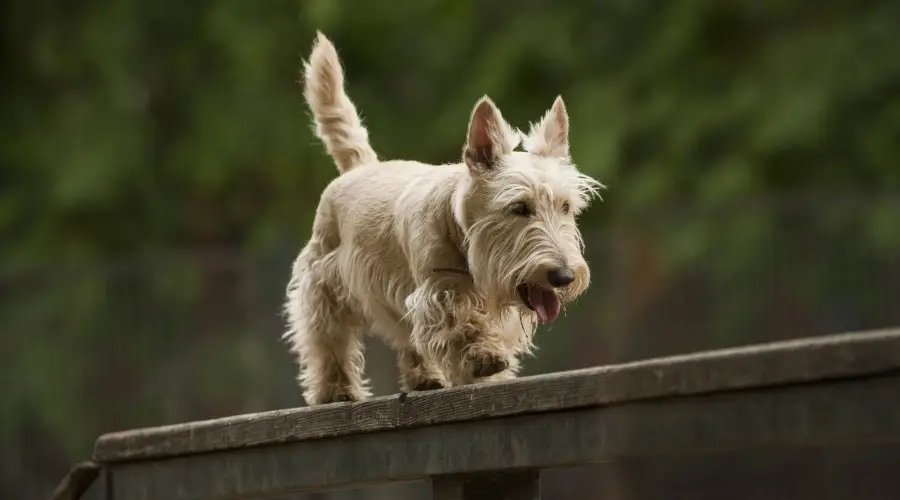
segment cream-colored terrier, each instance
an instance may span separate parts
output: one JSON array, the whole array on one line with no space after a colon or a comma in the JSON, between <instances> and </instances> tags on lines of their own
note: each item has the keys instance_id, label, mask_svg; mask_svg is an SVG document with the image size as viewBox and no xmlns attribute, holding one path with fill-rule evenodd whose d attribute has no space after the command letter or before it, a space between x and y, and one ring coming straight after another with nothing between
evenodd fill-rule
<instances>
[{"instance_id":1,"label":"cream-colored terrier","mask_svg":"<svg viewBox=\"0 0 900 500\"><path fill-rule=\"evenodd\" d=\"M509 126L489 97L480 98L471 115L461 163L435 166L412 161L380 161L368 141L368 134L344 88L344 78L336 49L320 32L305 68L305 96L314 116L316 131L341 174L322 192L309 242L295 260L285 303L290 328L285 334L298 358L305 400L311 405L340 401L358 401L370 396L364 376L363 333L374 331L397 351L403 391L438 389L452 385L514 377L519 367L519 356L531 350L535 321L554 322L564 304L587 290L590 272L582 255L583 242L575 220L603 185L578 171L569 159L567 111L559 97L544 118L525 135ZM524 151L514 151L522 139Z\"/></svg>"}]
</instances>

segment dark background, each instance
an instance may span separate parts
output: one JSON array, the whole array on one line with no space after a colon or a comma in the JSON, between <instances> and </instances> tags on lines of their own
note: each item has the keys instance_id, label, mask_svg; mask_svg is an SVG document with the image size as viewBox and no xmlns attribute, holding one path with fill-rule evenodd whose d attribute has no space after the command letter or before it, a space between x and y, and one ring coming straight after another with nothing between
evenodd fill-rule
<instances>
[{"instance_id":1,"label":"dark background","mask_svg":"<svg viewBox=\"0 0 900 500\"><path fill-rule=\"evenodd\" d=\"M291 260L307 238L318 195L337 172L313 135L297 78L317 28L334 40L346 66L350 94L364 114L379 156L448 163L459 158L471 106L487 92L516 127L527 128L562 94L570 111L572 156L581 169L610 187L581 220L594 277L591 289L558 324L538 331L539 356L525 363L529 374L729 346L900 325L900 3L893 0L775 0L441 1L259 0L253 1L11 0L4 3L0 203L0 499L43 499L72 463L89 457L93 440L103 432L302 405L293 362L281 340L280 308ZM760 450L738 455L604 465L545 474L547 499L837 499L900 498L900 451L889 448L788 453ZM373 342L367 366L378 395L396 391L394 357ZM425 486L398 486L309 498L428 498Z\"/></svg>"}]
</instances>

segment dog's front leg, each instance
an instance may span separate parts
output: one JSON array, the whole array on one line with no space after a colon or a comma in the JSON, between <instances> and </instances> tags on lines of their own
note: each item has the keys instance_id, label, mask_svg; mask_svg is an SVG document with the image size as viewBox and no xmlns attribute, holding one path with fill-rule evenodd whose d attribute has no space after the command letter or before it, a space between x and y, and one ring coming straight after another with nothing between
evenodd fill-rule
<instances>
[{"instance_id":1,"label":"dog's front leg","mask_svg":"<svg viewBox=\"0 0 900 500\"><path fill-rule=\"evenodd\" d=\"M451 385L447 380L437 362L430 358L426 361L425 357L413 344L401 349L398 356L398 366L400 377L400 386L402 392L435 390L445 388Z\"/></svg>"},{"instance_id":2,"label":"dog's front leg","mask_svg":"<svg viewBox=\"0 0 900 500\"><path fill-rule=\"evenodd\" d=\"M514 352L507 351L501 356L504 356L505 364L500 362L499 366L505 366L505 368L491 375L483 376L473 370L459 370L453 374L453 385L466 385L484 382L512 380L517 377L517 374L520 368L520 361Z\"/></svg>"},{"instance_id":3,"label":"dog's front leg","mask_svg":"<svg viewBox=\"0 0 900 500\"><path fill-rule=\"evenodd\" d=\"M509 363L505 347L499 338L492 334L489 321L484 312L484 301L475 291L469 277L440 277L434 276L425 280L407 299L407 305L413 325L413 344L427 362L433 362L442 367L449 379L458 380L489 377L509 369Z\"/></svg>"}]
</instances>

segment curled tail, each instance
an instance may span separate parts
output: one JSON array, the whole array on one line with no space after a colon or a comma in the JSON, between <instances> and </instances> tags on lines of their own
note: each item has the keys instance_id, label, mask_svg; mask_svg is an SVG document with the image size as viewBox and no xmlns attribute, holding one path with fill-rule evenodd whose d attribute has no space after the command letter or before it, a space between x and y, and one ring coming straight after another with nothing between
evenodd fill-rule
<instances>
[{"instance_id":1,"label":"curled tail","mask_svg":"<svg viewBox=\"0 0 900 500\"><path fill-rule=\"evenodd\" d=\"M369 143L367 130L363 125L354 105L344 90L344 78L341 64L334 46L321 32L317 32L317 39L313 46L309 60L304 65L305 90L304 95L313 115L316 135L323 141L329 154L335 161L339 172L344 173L358 165L378 162L377 155Z\"/></svg>"}]
</instances>

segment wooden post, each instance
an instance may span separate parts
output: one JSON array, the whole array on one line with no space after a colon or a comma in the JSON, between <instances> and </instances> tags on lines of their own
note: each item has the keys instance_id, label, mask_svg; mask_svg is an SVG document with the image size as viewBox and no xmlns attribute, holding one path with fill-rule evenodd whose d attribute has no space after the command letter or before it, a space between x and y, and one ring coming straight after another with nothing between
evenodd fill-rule
<instances>
[{"instance_id":1,"label":"wooden post","mask_svg":"<svg viewBox=\"0 0 900 500\"><path fill-rule=\"evenodd\" d=\"M540 500L540 483L538 470L521 471L500 473L458 475L438 477L432 480L433 500Z\"/></svg>"},{"instance_id":2,"label":"wooden post","mask_svg":"<svg viewBox=\"0 0 900 500\"><path fill-rule=\"evenodd\" d=\"M79 500L89 489L94 483L100 473L100 465L90 461L87 461L76 464L58 485L52 494L52 500Z\"/></svg>"}]
</instances>

